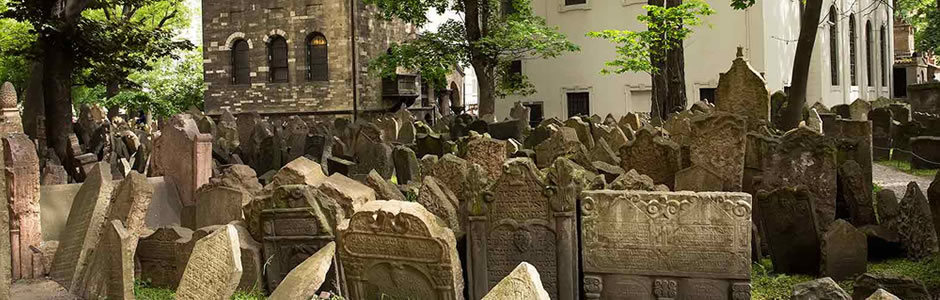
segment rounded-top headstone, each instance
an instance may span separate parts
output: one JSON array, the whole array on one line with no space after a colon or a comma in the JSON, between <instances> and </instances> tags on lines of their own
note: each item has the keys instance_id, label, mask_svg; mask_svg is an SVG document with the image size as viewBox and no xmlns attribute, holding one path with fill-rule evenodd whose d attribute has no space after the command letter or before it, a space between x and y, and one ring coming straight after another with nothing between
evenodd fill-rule
<instances>
[{"instance_id":1,"label":"rounded-top headstone","mask_svg":"<svg viewBox=\"0 0 940 300\"><path fill-rule=\"evenodd\" d=\"M9 82L5 82L0 89L0 108L15 108L17 104L17 95L13 84Z\"/></svg>"}]
</instances>

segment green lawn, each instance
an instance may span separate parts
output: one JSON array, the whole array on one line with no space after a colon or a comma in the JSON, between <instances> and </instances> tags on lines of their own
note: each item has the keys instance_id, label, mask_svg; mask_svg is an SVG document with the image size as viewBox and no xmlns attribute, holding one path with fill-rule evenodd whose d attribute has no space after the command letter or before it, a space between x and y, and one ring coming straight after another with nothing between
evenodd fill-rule
<instances>
[{"instance_id":1,"label":"green lawn","mask_svg":"<svg viewBox=\"0 0 940 300\"><path fill-rule=\"evenodd\" d=\"M934 169L933 170L925 169L913 169L909 161L893 160L885 160L881 161L875 161L875 163L886 166L894 168L905 173L911 174L913 175L927 177L931 179L935 177L938 170Z\"/></svg>"},{"instance_id":2,"label":"green lawn","mask_svg":"<svg viewBox=\"0 0 940 300\"><path fill-rule=\"evenodd\" d=\"M175 293L173 290L161 288L151 287L148 282L135 281L135 287L134 291L136 299L147 300L175 300ZM263 300L267 298L260 292L258 291L251 292L237 291L232 297L233 300Z\"/></svg>"}]
</instances>

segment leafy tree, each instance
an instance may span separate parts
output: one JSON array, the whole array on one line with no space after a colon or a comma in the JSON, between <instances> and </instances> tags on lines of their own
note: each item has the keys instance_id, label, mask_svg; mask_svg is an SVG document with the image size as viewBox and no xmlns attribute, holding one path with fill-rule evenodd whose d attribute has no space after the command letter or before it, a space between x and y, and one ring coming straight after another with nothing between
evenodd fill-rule
<instances>
[{"instance_id":1,"label":"leafy tree","mask_svg":"<svg viewBox=\"0 0 940 300\"><path fill-rule=\"evenodd\" d=\"M72 131L72 88L76 83L88 86L118 82L128 83L126 76L136 70L146 70L153 59L172 55L176 49L187 49L193 47L188 41L175 41L173 31L168 24L182 24L177 18L185 19L186 14L178 12L183 0L7 0L8 9L0 16L27 24L32 28L30 32L36 36L29 47L28 58L41 63L41 67L32 69L30 82L41 82L42 97L29 97L24 105L28 113L23 117L33 121L38 114L45 115L48 142L58 156L64 158L68 170L73 170L66 148L68 144L68 136Z\"/></svg>"},{"instance_id":2,"label":"leafy tree","mask_svg":"<svg viewBox=\"0 0 940 300\"><path fill-rule=\"evenodd\" d=\"M422 33L417 39L392 47L388 53L376 59L369 66L383 75L393 75L397 67L420 71L423 77L440 86L449 70L456 65L471 65L477 75L479 87L480 115L495 113L495 99L512 93L527 94L534 92L524 75L511 75L508 67L512 61L527 58L553 58L570 51L579 51L578 47L569 41L553 27L547 26L544 19L533 14L529 0L457 0L453 2L446 0L366 0L366 4L376 4L387 17L395 17L419 26L429 23L425 12L432 9L441 14L448 9L463 14L462 20L450 19L443 24L437 33Z\"/></svg>"},{"instance_id":3,"label":"leafy tree","mask_svg":"<svg viewBox=\"0 0 940 300\"><path fill-rule=\"evenodd\" d=\"M658 124L668 116L674 106L679 105L684 107L684 99L677 103L670 103L670 87L684 90L684 76L660 76L665 79L678 78L676 85L668 84L655 78L667 72L663 67L670 65L669 61L677 58L669 53L680 48L684 39L693 33L692 27L702 24L700 17L715 13L706 3L699 0L691 0L676 6L669 7L654 5L644 5L647 14L637 16L638 21L647 25L647 31L636 32L627 30L608 30L587 33L589 37L606 39L616 44L617 58L604 64L607 66L602 70L603 74L634 72L644 72L650 74L654 83L651 112L654 124Z\"/></svg>"},{"instance_id":4,"label":"leafy tree","mask_svg":"<svg viewBox=\"0 0 940 300\"><path fill-rule=\"evenodd\" d=\"M23 94L29 74L30 62L25 56L20 54L27 52L32 41L36 39L35 35L30 33L32 28L29 24L23 23L8 19L0 19L0 35L0 82L12 82L17 89L18 94ZM0 13L6 11L6 1L0 0Z\"/></svg>"}]
</instances>

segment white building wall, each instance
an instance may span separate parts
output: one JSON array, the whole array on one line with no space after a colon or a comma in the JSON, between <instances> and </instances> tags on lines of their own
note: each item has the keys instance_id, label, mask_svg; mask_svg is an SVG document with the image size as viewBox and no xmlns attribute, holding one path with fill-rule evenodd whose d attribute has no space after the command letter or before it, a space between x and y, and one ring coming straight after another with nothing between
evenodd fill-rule
<instances>
[{"instance_id":1,"label":"white building wall","mask_svg":"<svg viewBox=\"0 0 940 300\"><path fill-rule=\"evenodd\" d=\"M645 13L643 0L588 0L587 5L564 7L564 0L532 0L534 13L544 17L550 26L555 26L573 42L581 47L581 52L568 53L553 59L529 59L523 61L523 71L535 87L536 93L528 96L513 95L497 101L497 117L501 119L507 116L514 102L542 102L545 117L567 117L566 92L585 91L590 92L590 113L601 115L611 114L619 116L629 112L648 112L650 108L650 76L644 73L606 75L600 74L605 62L615 59L615 45L605 40L585 37L586 32L613 29L641 31L646 29L636 19L637 15ZM764 75L771 92L783 89L791 84L790 80L794 55L799 34L800 0L759 1L751 8L743 11L733 10L726 0L708 1L716 13L704 18L705 24L696 27L691 37L685 41L686 88L690 104L700 99L700 88L717 88L719 73L728 70L739 46L745 47L745 55L756 70ZM875 87L865 87L864 22L871 19L875 37L879 35L880 24L887 26L888 53L893 53L891 17L885 5L873 5L871 0L831 0L824 6L821 19L826 20L829 8L833 1L842 8L854 3L859 26L858 63L859 87L849 88L848 13L840 21L840 83L834 86L829 83L829 53L828 24L821 22L810 70L807 102L811 104L819 100L828 106L850 102L859 97L873 100L880 96L889 97L888 87L880 87L880 60L873 55L872 62L877 65ZM890 76L892 59L888 59L887 76ZM877 43L872 51L880 53Z\"/></svg>"}]
</instances>

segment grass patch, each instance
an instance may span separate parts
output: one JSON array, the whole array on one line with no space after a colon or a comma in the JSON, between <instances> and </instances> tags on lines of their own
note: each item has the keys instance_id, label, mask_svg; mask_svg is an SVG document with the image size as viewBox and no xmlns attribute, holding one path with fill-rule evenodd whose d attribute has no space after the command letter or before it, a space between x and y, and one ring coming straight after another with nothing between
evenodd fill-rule
<instances>
[{"instance_id":1,"label":"grass patch","mask_svg":"<svg viewBox=\"0 0 940 300\"><path fill-rule=\"evenodd\" d=\"M909 161L893 160L883 160L881 161L875 161L875 163L885 166L891 167L900 171L906 173L918 176L926 177L932 179L936 176L938 170L934 169L914 169L911 165Z\"/></svg>"},{"instance_id":2,"label":"grass patch","mask_svg":"<svg viewBox=\"0 0 940 300\"><path fill-rule=\"evenodd\" d=\"M789 300L792 293L792 287L796 284L814 279L810 276L800 275L776 274L772 273L772 264L769 259L763 259L758 263L752 263L752 288L751 295L752 299L765 300Z\"/></svg>"},{"instance_id":3,"label":"grass patch","mask_svg":"<svg viewBox=\"0 0 940 300\"><path fill-rule=\"evenodd\" d=\"M888 260L882 262L870 263L868 267L868 271L874 273L902 275L910 277L923 283L929 291L935 291L940 290L940 253L933 256L917 262L901 258Z\"/></svg>"},{"instance_id":4,"label":"grass patch","mask_svg":"<svg viewBox=\"0 0 940 300\"><path fill-rule=\"evenodd\" d=\"M154 287L150 285L150 283L146 281L140 281L135 281L134 292L136 299L145 300L175 300L175 291L170 289ZM240 291L236 291L231 298L233 300L262 300L267 299L261 291L256 290L250 292Z\"/></svg>"}]
</instances>

